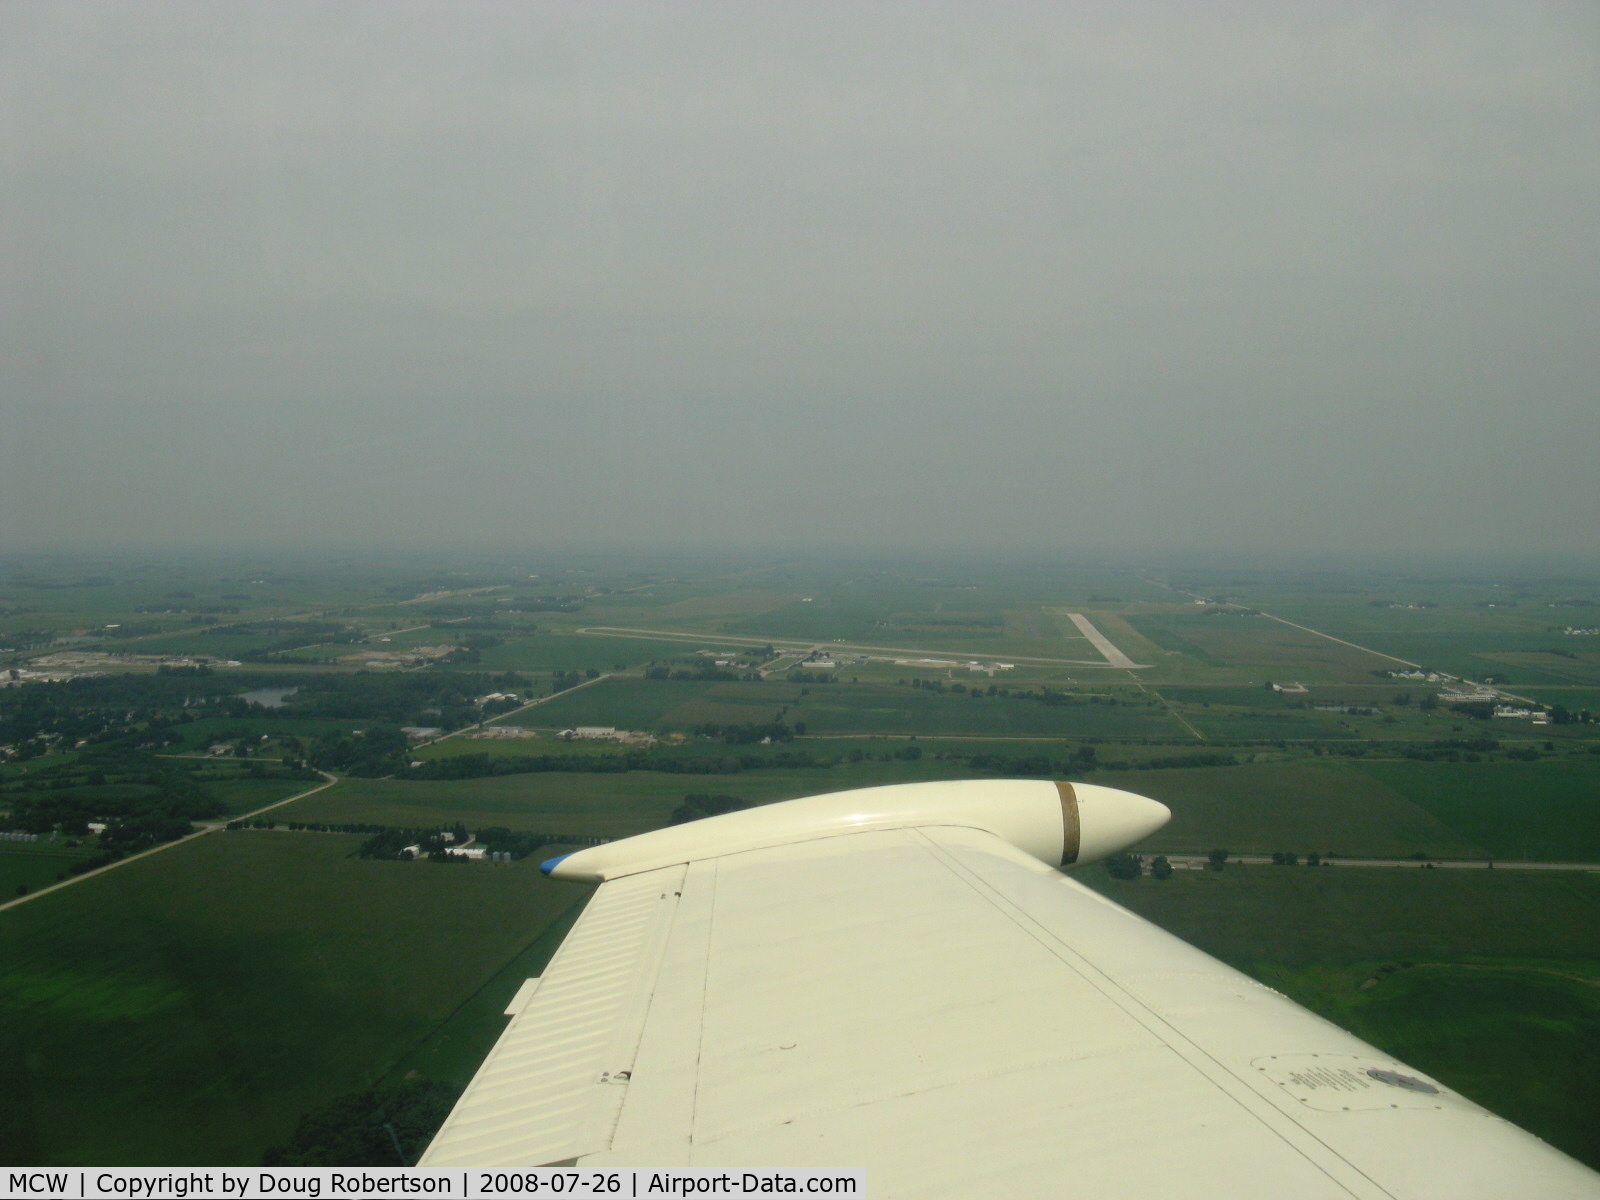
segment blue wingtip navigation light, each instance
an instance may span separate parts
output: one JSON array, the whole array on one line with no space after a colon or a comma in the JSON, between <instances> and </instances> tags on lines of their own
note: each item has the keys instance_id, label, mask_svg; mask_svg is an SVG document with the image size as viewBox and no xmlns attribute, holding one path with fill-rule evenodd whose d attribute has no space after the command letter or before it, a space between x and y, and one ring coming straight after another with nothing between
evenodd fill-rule
<instances>
[{"instance_id":1,"label":"blue wingtip navigation light","mask_svg":"<svg viewBox=\"0 0 1600 1200\"><path fill-rule=\"evenodd\" d=\"M558 864L572 855L570 854L564 854L542 861L539 865L539 869L544 875L549 876Z\"/></svg>"}]
</instances>

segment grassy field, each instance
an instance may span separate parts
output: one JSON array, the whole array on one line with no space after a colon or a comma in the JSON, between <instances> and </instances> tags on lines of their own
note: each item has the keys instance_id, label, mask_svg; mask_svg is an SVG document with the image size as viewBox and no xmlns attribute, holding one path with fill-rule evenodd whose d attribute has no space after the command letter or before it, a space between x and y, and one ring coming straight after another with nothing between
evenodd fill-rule
<instances>
[{"instance_id":1,"label":"grassy field","mask_svg":"<svg viewBox=\"0 0 1600 1200\"><path fill-rule=\"evenodd\" d=\"M1231 866L1223 872L1179 872L1170 880L1113 881L1096 867L1079 873L1085 882L1198 946L1258 978L1600 1168L1600 1098L1591 1085L1600 1054L1600 876L1520 872L1321 869Z\"/></svg>"},{"instance_id":2,"label":"grassy field","mask_svg":"<svg viewBox=\"0 0 1600 1200\"><path fill-rule=\"evenodd\" d=\"M579 902L587 889L545 880L529 861L504 868L364 861L349 857L361 839L334 835L245 832L208 836L0 914L0 1062L7 1085L0 1093L0 1153L9 1164L251 1164L266 1145L283 1140L303 1111L381 1078L427 1043L480 990L500 979L485 1003L504 1002L510 963L522 976L539 970L534 940ZM476 1027L454 1056L482 1055L498 1029Z\"/></svg>"}]
</instances>

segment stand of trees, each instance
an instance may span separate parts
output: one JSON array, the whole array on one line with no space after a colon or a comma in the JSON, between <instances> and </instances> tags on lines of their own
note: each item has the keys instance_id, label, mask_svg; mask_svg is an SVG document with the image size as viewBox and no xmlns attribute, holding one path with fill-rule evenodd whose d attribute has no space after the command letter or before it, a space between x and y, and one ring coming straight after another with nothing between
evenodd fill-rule
<instances>
[{"instance_id":1,"label":"stand of trees","mask_svg":"<svg viewBox=\"0 0 1600 1200\"><path fill-rule=\"evenodd\" d=\"M307 759L313 767L361 777L374 778L390 775L405 769L409 760L409 738L397 728L380 726L357 733L332 735L318 739L310 748Z\"/></svg>"}]
</instances>

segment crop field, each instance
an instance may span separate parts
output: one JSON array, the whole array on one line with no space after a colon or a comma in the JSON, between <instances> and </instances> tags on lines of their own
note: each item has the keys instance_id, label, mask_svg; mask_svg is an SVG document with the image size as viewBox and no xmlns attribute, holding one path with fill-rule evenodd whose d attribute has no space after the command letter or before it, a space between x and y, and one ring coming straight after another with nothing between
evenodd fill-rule
<instances>
[{"instance_id":1,"label":"crop field","mask_svg":"<svg viewBox=\"0 0 1600 1200\"><path fill-rule=\"evenodd\" d=\"M67 847L65 838L57 837L31 843L0 841L0 904L20 894L22 888L32 892L54 883L76 863L96 853L94 845Z\"/></svg>"},{"instance_id":2,"label":"crop field","mask_svg":"<svg viewBox=\"0 0 1600 1200\"><path fill-rule=\"evenodd\" d=\"M986 737L971 735L940 737L884 735L809 736L769 747L755 746L730 747L712 740L668 738L656 744L659 750L715 754L727 750L765 758L804 751L818 757L881 756L915 742L926 757L996 754L1011 757L1040 754L1062 760L1081 747L1079 742L1036 737ZM468 735L448 738L415 748L413 758L422 762L461 755L484 755L492 759L552 754L607 757L622 752L618 743L601 740L563 740L549 732L528 738L479 738ZM1179 751L1164 743L1154 745L1122 744L1102 750L1102 760L1140 762L1192 751L1192 741Z\"/></svg>"},{"instance_id":3,"label":"crop field","mask_svg":"<svg viewBox=\"0 0 1600 1200\"><path fill-rule=\"evenodd\" d=\"M445 781L350 780L276 811L277 820L338 823L359 822L422 828L460 820L470 828L496 824L527 831L616 838L663 826L687 793L727 794L756 804L858 787L976 774L927 757L915 762L871 761L831 768L774 768L713 775L646 772L603 774L555 772Z\"/></svg>"},{"instance_id":4,"label":"crop field","mask_svg":"<svg viewBox=\"0 0 1600 1200\"><path fill-rule=\"evenodd\" d=\"M704 681L682 680L647 680L636 677L611 677L581 688L509 717L502 723L541 728L567 728L583 725L607 725L622 729L644 730L664 728L667 715L681 706L701 697L719 685Z\"/></svg>"},{"instance_id":5,"label":"crop field","mask_svg":"<svg viewBox=\"0 0 1600 1200\"><path fill-rule=\"evenodd\" d=\"M0 1091L0 1149L7 1164L246 1165L257 1162L264 1147L286 1137L301 1112L377 1080L448 1021L459 1004L498 977L501 1005L515 986L502 971L581 898L587 889L544 879L531 861L507 867L364 861L349 857L361 839L334 835L247 832L208 836L10 910L0 922L0 1058L8 1085Z\"/></svg>"},{"instance_id":6,"label":"crop field","mask_svg":"<svg viewBox=\"0 0 1600 1200\"><path fill-rule=\"evenodd\" d=\"M697 644L615 636L579 634L575 631L541 630L538 634L507 637L505 644L482 649L480 661L472 665L473 669L500 671L612 670L616 667L637 668L649 663L692 652ZM715 638L710 638L703 644L708 648L716 647Z\"/></svg>"},{"instance_id":7,"label":"crop field","mask_svg":"<svg viewBox=\"0 0 1600 1200\"><path fill-rule=\"evenodd\" d=\"M1564 637L1556 633L1510 630L1476 631L1440 630L1427 632L1363 634L1365 646L1465 678L1481 678L1489 673L1504 676L1514 684L1600 684L1600 665L1581 639ZM1580 655L1574 660L1548 652L1553 648Z\"/></svg>"},{"instance_id":8,"label":"crop field","mask_svg":"<svg viewBox=\"0 0 1600 1200\"><path fill-rule=\"evenodd\" d=\"M1321 739L1336 739L1379 736L1375 718L1314 711L1310 709L1267 711L1218 705L1210 706L1184 705L1180 710L1185 718L1208 738L1226 741L1261 741Z\"/></svg>"},{"instance_id":9,"label":"crop field","mask_svg":"<svg viewBox=\"0 0 1600 1200\"><path fill-rule=\"evenodd\" d=\"M1054 707L1015 697L982 697L892 685L846 684L799 685L786 682L724 683L615 677L516 715L513 722L543 729L603 724L627 729L686 730L705 724L769 723L780 716L788 723L805 722L808 732L823 735L854 734L1012 736L1056 738L1107 737L1183 737L1186 732L1158 702L1141 696L1115 704L1089 701Z\"/></svg>"},{"instance_id":10,"label":"crop field","mask_svg":"<svg viewBox=\"0 0 1600 1200\"><path fill-rule=\"evenodd\" d=\"M1493 636L1510 632L1539 632L1560 618L1544 607L1524 609L1478 607L1475 599L1451 599L1437 593L1419 589L1414 592L1388 591L1340 597L1307 595L1287 596L1264 593L1247 593L1239 602L1363 645L1386 636L1450 632ZM1372 600L1390 600L1399 607L1377 607ZM1433 607L1405 607L1420 602Z\"/></svg>"},{"instance_id":11,"label":"crop field","mask_svg":"<svg viewBox=\"0 0 1600 1200\"><path fill-rule=\"evenodd\" d=\"M240 779L202 782L203 792L221 801L229 815L247 813L318 786L319 780L289 779Z\"/></svg>"},{"instance_id":12,"label":"crop field","mask_svg":"<svg viewBox=\"0 0 1600 1200\"><path fill-rule=\"evenodd\" d=\"M736 588L732 590L694 595L653 606L649 609L651 622L665 627L716 630L728 619L743 620L756 615L782 609L799 602L802 596L796 591L759 588Z\"/></svg>"},{"instance_id":13,"label":"crop field","mask_svg":"<svg viewBox=\"0 0 1600 1200\"><path fill-rule=\"evenodd\" d=\"M1560 705L1574 711L1586 710L1592 713L1600 713L1600 688L1558 686L1554 687L1520 687L1516 689L1518 693L1529 697L1538 702L1550 705Z\"/></svg>"},{"instance_id":14,"label":"crop field","mask_svg":"<svg viewBox=\"0 0 1600 1200\"><path fill-rule=\"evenodd\" d=\"M336 823L366 823L405 827L424 827L461 821L471 828L498 825L531 832L558 832L581 836L620 837L663 825L684 794L699 791L728 792L741 777L638 774L545 773L443 781L380 780L347 779L332 788L276 811L279 820Z\"/></svg>"},{"instance_id":15,"label":"crop field","mask_svg":"<svg viewBox=\"0 0 1600 1200\"><path fill-rule=\"evenodd\" d=\"M789 720L804 719L809 731L822 734L873 733L1071 738L1096 737L1183 737L1184 730L1158 702L1142 698L1117 704L1086 701L1064 706L1047 706L1031 700L931 692L924 688L834 686L814 689L801 705L791 708Z\"/></svg>"},{"instance_id":16,"label":"crop field","mask_svg":"<svg viewBox=\"0 0 1600 1200\"><path fill-rule=\"evenodd\" d=\"M579 915L590 891L581 885L581 893L572 899L571 907L551 920L522 950L476 990L465 996L458 1009L396 1059L381 1082L391 1086L418 1076L464 1088L482 1064L485 1056L509 1023L503 1010L525 980L540 975Z\"/></svg>"},{"instance_id":17,"label":"crop field","mask_svg":"<svg viewBox=\"0 0 1600 1200\"><path fill-rule=\"evenodd\" d=\"M1415 868L1293 867L1230 864L1224 871L1179 871L1168 880L1114 880L1099 866L1073 871L1075 877L1237 968L1253 971L1260 963L1302 968L1359 963L1507 958L1600 963L1600 875L1527 871L1423 870Z\"/></svg>"},{"instance_id":18,"label":"crop field","mask_svg":"<svg viewBox=\"0 0 1600 1200\"><path fill-rule=\"evenodd\" d=\"M1590 1085L1600 1067L1600 963L1559 961L1529 964L1517 958L1464 964L1428 963L1398 972L1366 991L1353 979L1330 995L1311 992L1300 972L1266 973L1272 985L1288 991L1372 1042L1395 1048L1396 1055L1443 1079L1492 1110L1503 1113L1574 1156L1600 1168L1600 1106Z\"/></svg>"},{"instance_id":19,"label":"crop field","mask_svg":"<svg viewBox=\"0 0 1600 1200\"><path fill-rule=\"evenodd\" d=\"M1485 858L1490 850L1402 790L1369 774L1375 767L1449 764L1357 764L1342 760L1292 760L1218 767L1096 772L1087 781L1137 792L1168 803L1174 814L1171 824L1150 840L1152 851L1201 854L1219 846L1235 853L1264 854L1287 850L1357 857L1405 857L1419 850L1430 857ZM772 768L714 775L631 772L625 774L545 773L445 781L349 780L276 812L280 820L424 826L461 820L470 827L496 824L534 831L617 837L662 825L686 793L707 792L762 802L876 784L980 774L935 756L939 742L929 740L924 758L915 762L867 761L830 768ZM1491 764L1532 770L1545 764ZM1012 743L1003 752L1024 753L1028 747Z\"/></svg>"},{"instance_id":20,"label":"crop field","mask_svg":"<svg viewBox=\"0 0 1600 1200\"><path fill-rule=\"evenodd\" d=\"M1088 782L1124 788L1164 802L1174 811L1170 825L1149 839L1152 850L1200 854L1219 847L1235 853L1268 854L1279 851L1330 853L1347 857L1403 857L1420 850L1432 857L1485 857L1485 850L1475 840L1456 831L1398 790L1341 761L1298 760L1144 772L1096 772Z\"/></svg>"},{"instance_id":21,"label":"crop field","mask_svg":"<svg viewBox=\"0 0 1600 1200\"><path fill-rule=\"evenodd\" d=\"M1160 691L1166 699L1190 705L1215 705L1269 712L1287 711L1305 703L1362 705L1391 704L1397 692L1416 690L1388 685L1319 685L1314 692L1287 694L1273 691L1264 686L1162 684Z\"/></svg>"},{"instance_id":22,"label":"crop field","mask_svg":"<svg viewBox=\"0 0 1600 1200\"><path fill-rule=\"evenodd\" d=\"M1600 775L1594 763L1577 758L1529 762L1466 763L1364 762L1355 767L1358 773L1398 792L1497 859L1600 862Z\"/></svg>"},{"instance_id":23,"label":"crop field","mask_svg":"<svg viewBox=\"0 0 1600 1200\"><path fill-rule=\"evenodd\" d=\"M1187 643L1199 649L1207 660L1232 668L1234 672L1249 672L1250 681L1276 680L1286 671L1298 672L1294 677L1306 682L1359 682L1370 679L1372 671L1399 666L1388 659L1263 617L1226 615L1211 617L1185 615L1171 620Z\"/></svg>"},{"instance_id":24,"label":"crop field","mask_svg":"<svg viewBox=\"0 0 1600 1200\"><path fill-rule=\"evenodd\" d=\"M1591 650L1582 653L1575 651L1560 652L1562 647L1535 649L1497 649L1477 651L1478 657L1496 665L1494 672L1510 679L1531 682L1538 680L1560 685L1593 686L1600 683L1600 656ZM1549 647L1549 638L1544 645Z\"/></svg>"},{"instance_id":25,"label":"crop field","mask_svg":"<svg viewBox=\"0 0 1600 1200\"><path fill-rule=\"evenodd\" d=\"M1115 881L1094 868L1078 873L1085 882L1178 935L1285 993L1590 1163L1600 1167L1600 1099L1590 1085L1600 1057L1600 877L1580 874L1393 869L1233 867L1220 872L1179 872L1169 880Z\"/></svg>"}]
</instances>

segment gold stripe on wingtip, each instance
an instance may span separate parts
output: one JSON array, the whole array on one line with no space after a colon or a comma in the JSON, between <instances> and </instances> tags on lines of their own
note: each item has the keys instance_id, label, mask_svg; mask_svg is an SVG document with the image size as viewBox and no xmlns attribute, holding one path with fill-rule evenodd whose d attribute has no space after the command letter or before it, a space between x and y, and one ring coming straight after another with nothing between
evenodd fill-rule
<instances>
[{"instance_id":1,"label":"gold stripe on wingtip","mask_svg":"<svg viewBox=\"0 0 1600 1200\"><path fill-rule=\"evenodd\" d=\"M1061 800L1063 823L1063 842L1061 858L1061 866L1067 866L1076 862L1080 851L1080 819L1077 798L1072 783L1064 781L1057 781L1056 786Z\"/></svg>"}]
</instances>

